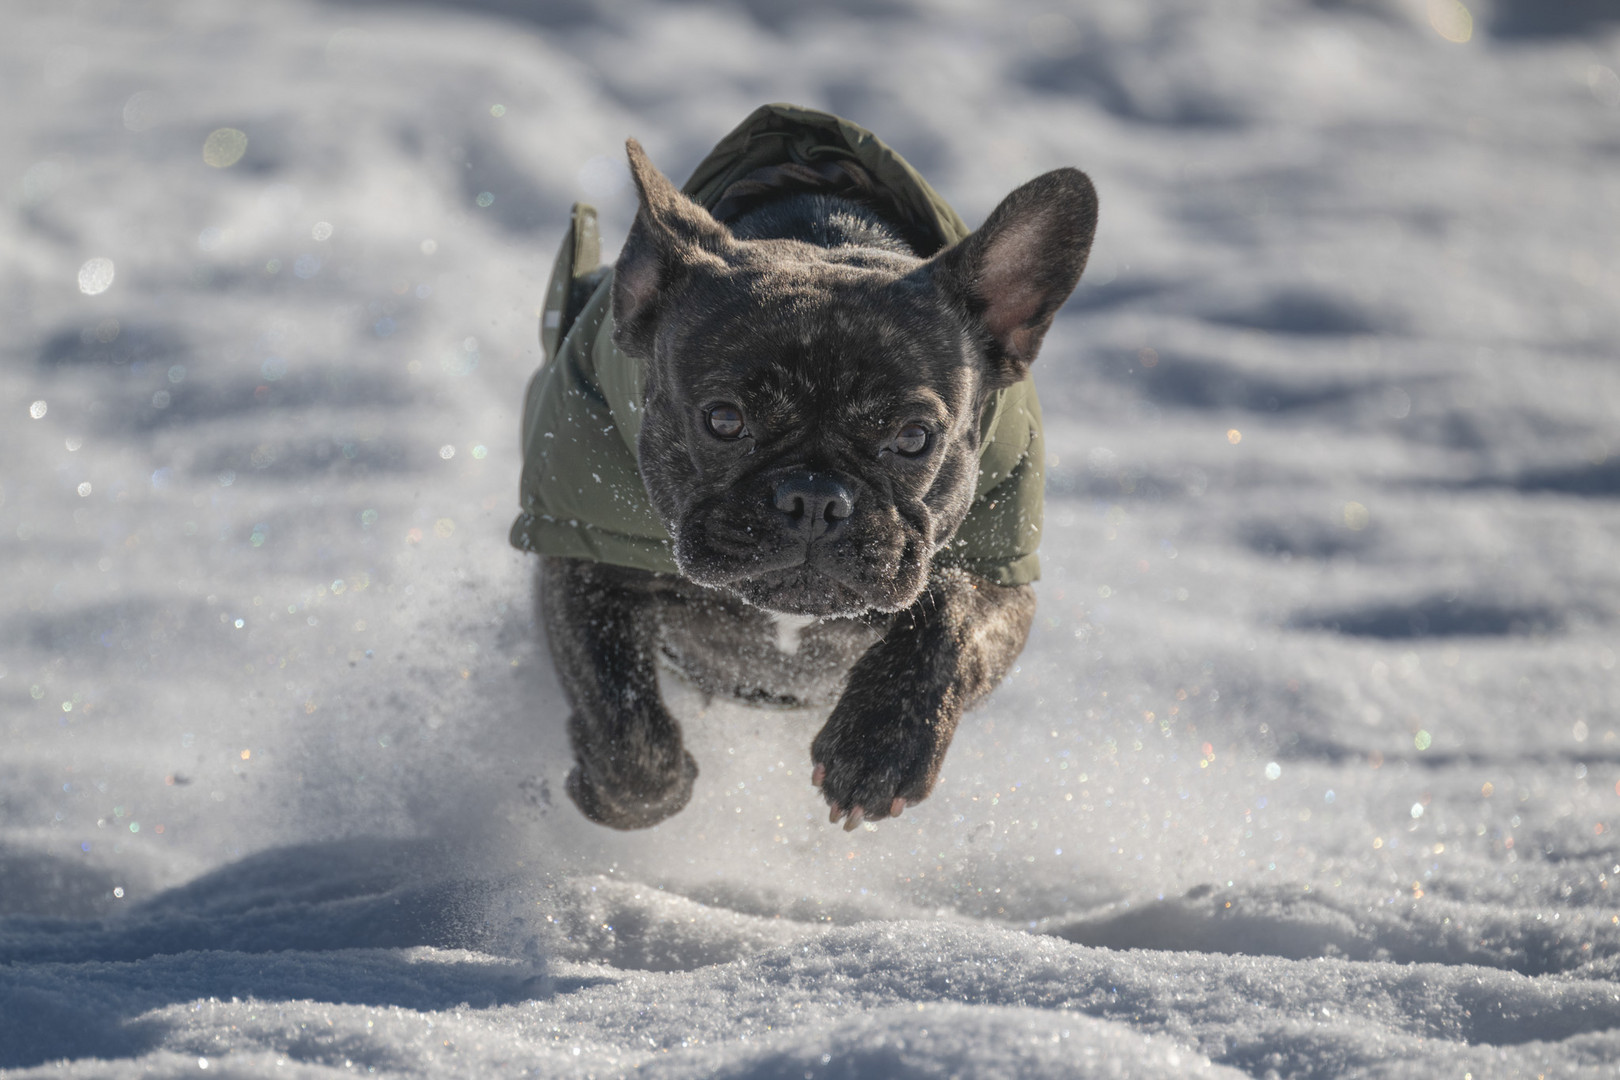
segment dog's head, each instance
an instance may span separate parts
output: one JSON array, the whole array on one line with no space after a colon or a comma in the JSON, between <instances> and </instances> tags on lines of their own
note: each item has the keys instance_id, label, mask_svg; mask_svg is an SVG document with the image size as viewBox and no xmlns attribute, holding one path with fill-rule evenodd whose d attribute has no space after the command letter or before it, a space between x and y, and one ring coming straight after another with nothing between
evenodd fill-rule
<instances>
[{"instance_id":1,"label":"dog's head","mask_svg":"<svg viewBox=\"0 0 1620 1080\"><path fill-rule=\"evenodd\" d=\"M617 346L644 363L646 396L638 448L641 472L652 504L673 537L676 562L684 576L775 612L827 616L901 610L913 603L925 586L932 557L954 535L972 504L978 472L980 416L992 393L1023 379L1045 333L1084 269L1096 221L1096 197L1087 177L1073 168L1049 172L1011 193L974 234L927 260L869 247L823 247L792 240L742 240L673 186L631 140L628 152L641 207L616 265L613 305Z\"/></svg>"}]
</instances>

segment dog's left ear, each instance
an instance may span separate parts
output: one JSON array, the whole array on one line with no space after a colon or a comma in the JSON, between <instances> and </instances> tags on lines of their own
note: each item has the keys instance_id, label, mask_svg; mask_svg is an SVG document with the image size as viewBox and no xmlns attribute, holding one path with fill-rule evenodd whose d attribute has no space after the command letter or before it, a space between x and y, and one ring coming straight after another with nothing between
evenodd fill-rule
<instances>
[{"instance_id":1,"label":"dog's left ear","mask_svg":"<svg viewBox=\"0 0 1620 1080\"><path fill-rule=\"evenodd\" d=\"M991 343L991 376L996 387L1010 385L1024 378L1056 313L1077 284L1087 260L1097 221L1097 196L1088 176L1074 168L1061 168L1045 174L1021 186L1004 199L981 228L930 261L931 272L939 288L981 324Z\"/></svg>"}]
</instances>

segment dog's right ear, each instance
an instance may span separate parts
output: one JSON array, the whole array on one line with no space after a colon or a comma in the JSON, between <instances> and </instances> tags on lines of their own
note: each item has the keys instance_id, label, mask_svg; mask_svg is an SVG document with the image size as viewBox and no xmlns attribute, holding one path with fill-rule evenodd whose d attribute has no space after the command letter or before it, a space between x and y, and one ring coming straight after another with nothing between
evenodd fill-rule
<instances>
[{"instance_id":1,"label":"dog's right ear","mask_svg":"<svg viewBox=\"0 0 1620 1080\"><path fill-rule=\"evenodd\" d=\"M928 266L940 288L966 310L986 333L992 386L1000 388L1023 380L1059 308L1077 285L1087 261L1097 222L1097 196L1089 177L1075 168L1059 168L1030 181L1007 196L978 230L933 258Z\"/></svg>"},{"instance_id":2,"label":"dog's right ear","mask_svg":"<svg viewBox=\"0 0 1620 1080\"><path fill-rule=\"evenodd\" d=\"M615 265L613 304L616 344L634 355L650 356L657 317L665 302L689 272L706 265L718 269L725 265L723 256L735 243L728 230L703 208L684 195L650 161L638 142L632 138L626 144L630 168L639 196L640 208Z\"/></svg>"}]
</instances>

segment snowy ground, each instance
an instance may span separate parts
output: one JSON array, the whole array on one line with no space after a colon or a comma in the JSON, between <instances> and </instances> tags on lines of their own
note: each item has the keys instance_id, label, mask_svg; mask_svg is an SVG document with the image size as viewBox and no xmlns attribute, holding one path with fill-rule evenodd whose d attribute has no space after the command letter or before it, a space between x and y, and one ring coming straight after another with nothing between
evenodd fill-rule
<instances>
[{"instance_id":1,"label":"snowy ground","mask_svg":"<svg viewBox=\"0 0 1620 1080\"><path fill-rule=\"evenodd\" d=\"M1620 509L1620 27L1613 4L1349 0L876 3L424 3L8 3L0 56L0 859L0 1069L75 1075L854 1077L1613 1075L1620 1059ZM1017 182L1062 163L1090 171L1105 208L1091 269L1039 361L1052 458L1039 623L1017 673L958 733L939 792L898 822L841 833L807 781L807 746L819 717L710 706L672 684L703 771L693 805L657 830L625 836L587 825L560 794L562 703L532 625L528 563L504 541L516 504L518 395L537 360L535 311L569 202L597 201L611 244L632 211L619 146L634 133L678 180L748 110L771 99L832 108L877 130L976 222Z\"/></svg>"}]
</instances>

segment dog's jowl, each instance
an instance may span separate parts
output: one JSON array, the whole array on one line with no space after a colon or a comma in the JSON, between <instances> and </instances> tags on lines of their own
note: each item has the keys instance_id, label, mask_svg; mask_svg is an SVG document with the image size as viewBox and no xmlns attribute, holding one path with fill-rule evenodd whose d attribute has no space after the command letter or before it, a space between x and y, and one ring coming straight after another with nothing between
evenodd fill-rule
<instances>
[{"instance_id":1,"label":"dog's jowl","mask_svg":"<svg viewBox=\"0 0 1620 1080\"><path fill-rule=\"evenodd\" d=\"M541 554L537 596L552 655L572 708L568 730L576 760L566 790L586 817L617 828L647 827L681 810L699 773L659 692L657 666L667 664L707 692L764 704L832 703L830 717L810 747L814 782L845 827L896 815L930 794L961 713L997 685L1023 647L1033 615L1043 462L1039 405L1028 373L1044 334L1081 275L1095 228L1097 197L1084 173L1058 168L1017 188L972 232L912 168L869 133L837 117L787 106L765 106L724 139L680 191L631 142L627 148L641 207L614 267L598 267L594 212L578 206L548 296L542 332L549 358L529 386L524 417L523 511L511 531L515 545Z\"/></svg>"}]
</instances>

